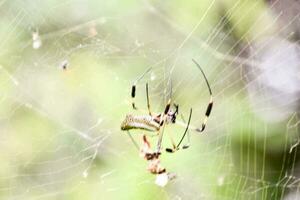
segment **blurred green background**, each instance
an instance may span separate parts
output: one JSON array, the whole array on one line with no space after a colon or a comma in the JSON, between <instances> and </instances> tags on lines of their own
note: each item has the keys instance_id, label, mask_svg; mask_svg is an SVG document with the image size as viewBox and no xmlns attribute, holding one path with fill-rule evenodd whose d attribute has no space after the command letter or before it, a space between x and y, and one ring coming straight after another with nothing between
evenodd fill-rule
<instances>
[{"instance_id":1,"label":"blurred green background","mask_svg":"<svg viewBox=\"0 0 300 200\"><path fill-rule=\"evenodd\" d=\"M257 49L256 42L267 37L279 37L294 42L294 35L278 33L293 32L280 17L284 15L274 8L280 1L274 3L248 0L157 1L135 1L131 0L115 1L46 0L42 1L16 0L11 1L1 0L0 5L0 46L0 199L73 199L273 199L285 199L293 192L298 191L297 164L298 119L296 106L283 117L277 119L276 106L270 107L266 100L270 97L267 92L260 98L249 86L255 85L256 70L260 70L260 60L254 56ZM169 171L177 174L177 178L162 189L154 184L155 176L148 174L146 162L141 158L125 132L120 131L120 125L126 114L147 114L142 111L134 111L131 107L130 90L133 83L147 68L152 67L152 71L137 84L137 106L146 110L145 82L149 82L151 109L157 113L162 112L170 92L170 81L173 85L172 100L180 105L180 111L187 119L189 108L193 108L192 124L200 127L210 95L200 72L193 63L192 58L199 62L208 77L214 96L214 107L205 132L201 135L191 131L191 148L172 154L162 153L161 160L163 166ZM185 128L171 124L164 129L178 140ZM131 131L136 140L141 144L141 137L146 131ZM259 111L271 113L272 120L260 115ZM286 99L284 92L276 90L277 98ZM166 136L162 146L170 146ZM151 137L150 142L156 144L157 137ZM299 20L296 12L292 22ZM254 71L252 76L248 76L248 71ZM261 83L259 89L266 87ZM278 54L284 51L279 49Z\"/></svg>"}]
</instances>

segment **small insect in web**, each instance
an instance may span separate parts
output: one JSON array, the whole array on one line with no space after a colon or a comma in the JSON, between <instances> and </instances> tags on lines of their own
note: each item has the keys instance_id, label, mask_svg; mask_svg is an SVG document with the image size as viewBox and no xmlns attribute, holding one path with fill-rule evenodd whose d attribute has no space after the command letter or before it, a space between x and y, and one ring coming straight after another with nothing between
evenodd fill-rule
<instances>
[{"instance_id":1,"label":"small insect in web","mask_svg":"<svg viewBox=\"0 0 300 200\"><path fill-rule=\"evenodd\" d=\"M151 146L148 140L147 139L146 135L143 135L143 143L141 148L140 149L140 155L148 162L148 166L147 170L151 173L156 175L156 179L155 183L159 186L163 187L170 181L176 177L177 176L173 173L171 173L167 172L166 168L162 167L160 163L160 157L161 153L160 152L156 152L151 149ZM136 146L137 148L139 147L137 146Z\"/></svg>"},{"instance_id":2,"label":"small insect in web","mask_svg":"<svg viewBox=\"0 0 300 200\"><path fill-rule=\"evenodd\" d=\"M68 60L64 60L59 64L59 68L65 71L68 69L69 65L69 61Z\"/></svg>"},{"instance_id":3,"label":"small insect in web","mask_svg":"<svg viewBox=\"0 0 300 200\"><path fill-rule=\"evenodd\" d=\"M210 96L210 100L206 109L205 115L204 119L200 128L195 128L195 126L190 125L192 114L192 109L191 107L187 124L184 120L182 121L177 120L177 116L179 112L179 104L173 103L174 108L171 108L172 100L170 96L163 112L156 114L152 113L150 107L150 101L149 96L148 83L146 83L146 90L147 104L148 114L142 115L138 115L128 114L125 118L121 125L121 130L126 131L131 136L129 131L132 129L138 129L145 130L151 132L155 132L158 137L157 148L157 153L159 153L161 149L161 145L164 132L165 125L170 124L177 124L186 127L184 132L181 138L177 144L173 140L171 135L169 134L172 146L171 148L166 148L165 150L170 153L176 152L180 149L187 149L190 145L189 138L189 134L188 130L193 130L197 132L203 132L205 129L208 117L209 117L213 106L213 101L211 88L207 78L204 72L198 63L193 59L193 61L201 72L205 80ZM134 101L136 94L136 84L152 69L150 68L140 76L134 83L131 88L132 106L133 110L138 110ZM187 134L188 140L188 144L180 146ZM133 141L137 147L136 144L133 139Z\"/></svg>"}]
</instances>

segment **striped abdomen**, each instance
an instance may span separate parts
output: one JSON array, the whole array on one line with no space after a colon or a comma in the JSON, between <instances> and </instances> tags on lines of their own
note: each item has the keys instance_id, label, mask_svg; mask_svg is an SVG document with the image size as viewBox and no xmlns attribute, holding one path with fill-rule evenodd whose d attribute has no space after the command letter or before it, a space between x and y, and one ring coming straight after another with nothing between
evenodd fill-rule
<instances>
[{"instance_id":1,"label":"striped abdomen","mask_svg":"<svg viewBox=\"0 0 300 200\"><path fill-rule=\"evenodd\" d=\"M159 124L152 116L148 115L142 116L126 115L125 119L124 120L121 125L121 130L140 129L146 130L149 131L157 131L160 129L160 125Z\"/></svg>"}]
</instances>

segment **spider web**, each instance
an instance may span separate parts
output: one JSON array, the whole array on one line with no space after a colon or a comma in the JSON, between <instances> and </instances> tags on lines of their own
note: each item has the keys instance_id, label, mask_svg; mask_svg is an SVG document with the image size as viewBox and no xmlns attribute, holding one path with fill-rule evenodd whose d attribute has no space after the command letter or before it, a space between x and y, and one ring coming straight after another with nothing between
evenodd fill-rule
<instances>
[{"instance_id":1,"label":"spider web","mask_svg":"<svg viewBox=\"0 0 300 200\"><path fill-rule=\"evenodd\" d=\"M2 0L0 4L1 12L0 91L0 126L1 138L0 193L1 199L185 199L299 199L298 144L300 143L298 130L299 120L298 112L299 98L299 61L298 50L299 4L291 0L283 3L279 0L265 2L245 0L232 1L228 0L221 1L217 0L185 3L178 1L109 1L105 2L91 1L47 1L39 2ZM126 134L120 130L120 124L126 114L146 114L146 101L145 84L149 83L151 110L155 113L162 112L168 98L180 105L179 111L186 119L192 107L193 113L191 123L194 127L201 125L209 99L209 95L204 79L192 60L197 60L207 75L213 91L214 106L205 131L202 135L190 131L191 145L189 149L170 154L163 152L161 158L162 165L178 176L162 189L154 184L155 177L147 172L147 164L140 156ZM186 127L167 125L164 134L163 147L170 147L169 134L178 142ZM130 90L133 81L149 68L153 68L137 85L136 105L141 110L135 111L131 108ZM134 137L140 145L143 131L131 131ZM157 137L150 137L151 144L154 149Z\"/></svg>"}]
</instances>

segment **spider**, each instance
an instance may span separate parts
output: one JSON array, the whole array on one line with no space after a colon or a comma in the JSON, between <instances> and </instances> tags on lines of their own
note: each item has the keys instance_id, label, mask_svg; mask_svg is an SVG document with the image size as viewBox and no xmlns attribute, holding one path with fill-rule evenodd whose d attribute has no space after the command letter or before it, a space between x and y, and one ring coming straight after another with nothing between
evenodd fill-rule
<instances>
[{"instance_id":1,"label":"spider","mask_svg":"<svg viewBox=\"0 0 300 200\"><path fill-rule=\"evenodd\" d=\"M176 124L187 127L186 128L181 138L176 145L170 134L169 136L172 144L172 148L166 148L165 150L170 153L175 152L180 149L185 149L189 147L189 133L188 136L188 144L181 146L183 140L187 134L189 129L191 129L197 132L203 132L205 129L208 117L209 117L213 106L213 102L212 93L208 80L204 72L198 63L193 59L192 60L201 72L206 82L210 95L210 99L205 113L205 117L200 128L191 127L190 123L192 115L192 107L190 110L189 116L187 124L184 122L177 120L177 116L179 111L179 104L173 103L174 108L171 108L171 97L169 98L167 103L163 112L158 114L154 114L151 112L150 105L148 87L148 83L146 83L146 90L147 104L148 114L142 115L136 115L128 114L125 118L121 125L121 130L126 131L131 138L136 147L138 146L134 140L131 136L129 130L134 129L140 129L152 132L156 132L158 136L157 149L157 153L160 153L164 129L165 125L170 124ZM150 68L140 76L134 83L131 88L132 106L133 110L138 110L135 104L134 99L136 95L136 86L137 82L143 78L145 74L149 72L152 69Z\"/></svg>"}]
</instances>

